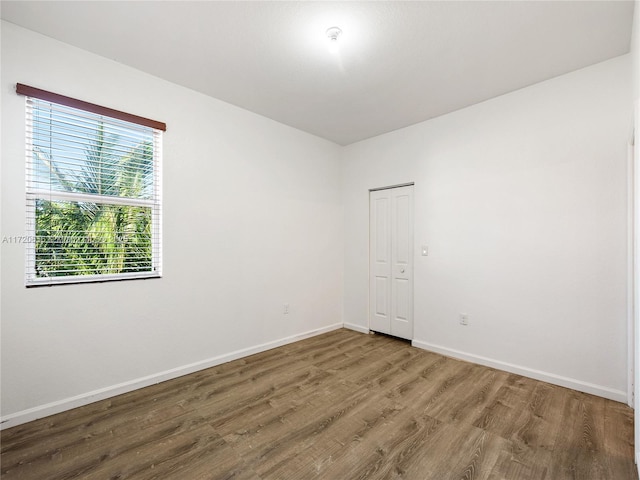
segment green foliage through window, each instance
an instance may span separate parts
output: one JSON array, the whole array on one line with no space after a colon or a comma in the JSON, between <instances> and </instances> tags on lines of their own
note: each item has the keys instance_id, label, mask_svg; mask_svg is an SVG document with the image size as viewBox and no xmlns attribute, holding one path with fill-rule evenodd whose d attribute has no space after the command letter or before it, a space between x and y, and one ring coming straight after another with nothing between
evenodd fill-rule
<instances>
[{"instance_id":1,"label":"green foliage through window","mask_svg":"<svg viewBox=\"0 0 640 480\"><path fill-rule=\"evenodd\" d=\"M151 232L151 208L115 205L104 205L92 203L36 200L36 240L35 253L37 277L77 275L100 275L151 271L152 265Z\"/></svg>"}]
</instances>

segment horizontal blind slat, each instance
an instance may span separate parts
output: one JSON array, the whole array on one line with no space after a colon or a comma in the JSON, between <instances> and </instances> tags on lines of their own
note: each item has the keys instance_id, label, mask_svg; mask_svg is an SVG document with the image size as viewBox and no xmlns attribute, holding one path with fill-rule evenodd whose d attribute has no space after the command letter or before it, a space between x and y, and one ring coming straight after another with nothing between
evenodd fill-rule
<instances>
[{"instance_id":1,"label":"horizontal blind slat","mask_svg":"<svg viewBox=\"0 0 640 480\"><path fill-rule=\"evenodd\" d=\"M127 156L135 156L140 157L148 153L139 151L144 148L151 149L151 142L150 138L143 138L134 143L126 144L123 142L118 143L103 138L99 146L94 139L85 139L78 135L56 134L58 135L47 135L42 129L40 125L35 125L31 137L34 146L46 151L50 149L63 150L77 150L86 151L92 148L97 148L111 155L120 157Z\"/></svg>"},{"instance_id":2,"label":"horizontal blind slat","mask_svg":"<svg viewBox=\"0 0 640 480\"><path fill-rule=\"evenodd\" d=\"M70 192L62 191L41 190L33 189L29 194L35 197L33 198L45 200L68 201L114 205L128 206L147 207L153 206L157 201L153 199L149 199L128 197L121 197Z\"/></svg>"},{"instance_id":3,"label":"horizontal blind slat","mask_svg":"<svg viewBox=\"0 0 640 480\"><path fill-rule=\"evenodd\" d=\"M71 135L79 137L85 137L89 141L94 130L95 119L91 122L75 122L68 120L48 118L38 114L33 123L38 125L36 132L40 132L44 133L51 129L51 127L55 122L56 128L55 133L58 135ZM135 132L128 132L120 128L117 128L101 120L101 130L107 140L111 137L116 137L125 143L137 143L140 139L151 136L152 129L142 130Z\"/></svg>"}]
</instances>

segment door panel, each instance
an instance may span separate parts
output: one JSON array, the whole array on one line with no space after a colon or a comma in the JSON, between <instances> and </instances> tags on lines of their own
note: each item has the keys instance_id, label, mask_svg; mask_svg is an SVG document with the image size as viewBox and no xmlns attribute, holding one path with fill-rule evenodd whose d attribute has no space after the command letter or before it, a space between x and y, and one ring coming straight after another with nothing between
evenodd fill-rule
<instances>
[{"instance_id":1,"label":"door panel","mask_svg":"<svg viewBox=\"0 0 640 480\"><path fill-rule=\"evenodd\" d=\"M389 218L390 214L390 197L383 195L371 195L370 206L370 238L371 246L370 273L371 277L370 286L370 329L387 333L390 323L390 314L389 307L391 300L391 263Z\"/></svg>"},{"instance_id":2,"label":"door panel","mask_svg":"<svg viewBox=\"0 0 640 480\"><path fill-rule=\"evenodd\" d=\"M409 195L397 195L393 200L395 204L395 220L394 224L395 230L395 239L394 243L395 247L395 263L398 265L408 265L410 260L409 255L410 247L409 230Z\"/></svg>"},{"instance_id":3,"label":"door panel","mask_svg":"<svg viewBox=\"0 0 640 480\"><path fill-rule=\"evenodd\" d=\"M409 311L408 307L409 301L409 284L408 280L396 278L394 291L395 297L392 303L396 305L395 320L407 322L409 318Z\"/></svg>"},{"instance_id":4,"label":"door panel","mask_svg":"<svg viewBox=\"0 0 640 480\"><path fill-rule=\"evenodd\" d=\"M375 218L376 226L375 230L376 240L376 255L375 260L378 265L386 265L389 261L389 248L388 250L389 236L388 220L389 198L379 198L375 200Z\"/></svg>"},{"instance_id":5,"label":"door panel","mask_svg":"<svg viewBox=\"0 0 640 480\"><path fill-rule=\"evenodd\" d=\"M387 286L388 282L388 277L376 277L375 282L376 282L375 295L375 313L376 315L384 318L388 318L388 290Z\"/></svg>"},{"instance_id":6,"label":"door panel","mask_svg":"<svg viewBox=\"0 0 640 480\"><path fill-rule=\"evenodd\" d=\"M413 335L413 185L370 192L370 329L376 331L404 338L411 339Z\"/></svg>"}]
</instances>

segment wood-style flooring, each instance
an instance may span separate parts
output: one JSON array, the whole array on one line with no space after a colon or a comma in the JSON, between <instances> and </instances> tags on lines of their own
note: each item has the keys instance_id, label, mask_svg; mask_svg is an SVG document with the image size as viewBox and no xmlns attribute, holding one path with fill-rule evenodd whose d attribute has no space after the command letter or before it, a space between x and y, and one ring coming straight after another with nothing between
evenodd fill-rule
<instances>
[{"instance_id":1,"label":"wood-style flooring","mask_svg":"<svg viewBox=\"0 0 640 480\"><path fill-rule=\"evenodd\" d=\"M380 335L367 335L342 329L3 431L0 437L1 479L198 479L287 480L325 479L332 480L383 479L458 480L637 480L633 457L633 411L623 404L414 348L406 342Z\"/></svg>"}]
</instances>

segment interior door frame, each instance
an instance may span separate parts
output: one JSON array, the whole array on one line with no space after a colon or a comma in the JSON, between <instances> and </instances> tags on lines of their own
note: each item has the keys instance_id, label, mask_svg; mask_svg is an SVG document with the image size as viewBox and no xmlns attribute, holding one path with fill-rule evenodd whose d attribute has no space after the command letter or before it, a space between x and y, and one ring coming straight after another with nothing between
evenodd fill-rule
<instances>
[{"instance_id":1,"label":"interior door frame","mask_svg":"<svg viewBox=\"0 0 640 480\"><path fill-rule=\"evenodd\" d=\"M635 410L634 421L634 456L640 475L640 220L639 216L640 212L640 169L637 164L640 159L640 144L635 137L640 126L634 123L628 144L628 167L627 171L628 187L628 253L627 320L628 350L627 354L628 368L628 382L627 403ZM640 100L634 106L636 123L640 115Z\"/></svg>"},{"instance_id":2,"label":"interior door frame","mask_svg":"<svg viewBox=\"0 0 640 480\"><path fill-rule=\"evenodd\" d=\"M634 143L632 134L628 144L627 157L627 405L634 409L636 366L635 354L637 347L636 335L637 323L636 312L638 299L637 288L638 268L637 255L638 249L636 243L638 224L635 217L638 210L638 192L636 192L637 178L637 170L634 157Z\"/></svg>"},{"instance_id":3,"label":"interior door frame","mask_svg":"<svg viewBox=\"0 0 640 480\"><path fill-rule=\"evenodd\" d=\"M637 179L638 173L634 151L634 136L632 132L628 145L627 184L628 201L627 206L628 215L627 222L628 239L627 250L627 370L627 403L630 407L635 408L637 367L636 354L638 347L637 341L638 319L637 307L639 298L637 290L638 285L638 223L636 217L638 210L639 199L636 186L638 185Z\"/></svg>"},{"instance_id":4,"label":"interior door frame","mask_svg":"<svg viewBox=\"0 0 640 480\"><path fill-rule=\"evenodd\" d=\"M412 216L410 220L413 224L413 237L411 241L413 245L411 258L412 268L412 288L413 292L411 309L412 319L412 341L415 330L415 267L415 257L416 253L415 244L415 182L403 183L371 188L367 191L369 209L368 210L368 234L367 257L368 270L367 285L368 292L367 313L367 329L371 334L371 298L372 294L370 281L372 272L370 259L371 257L371 222L370 218L371 206L371 193L376 191L387 190L403 187L413 187L413 199Z\"/></svg>"}]
</instances>

